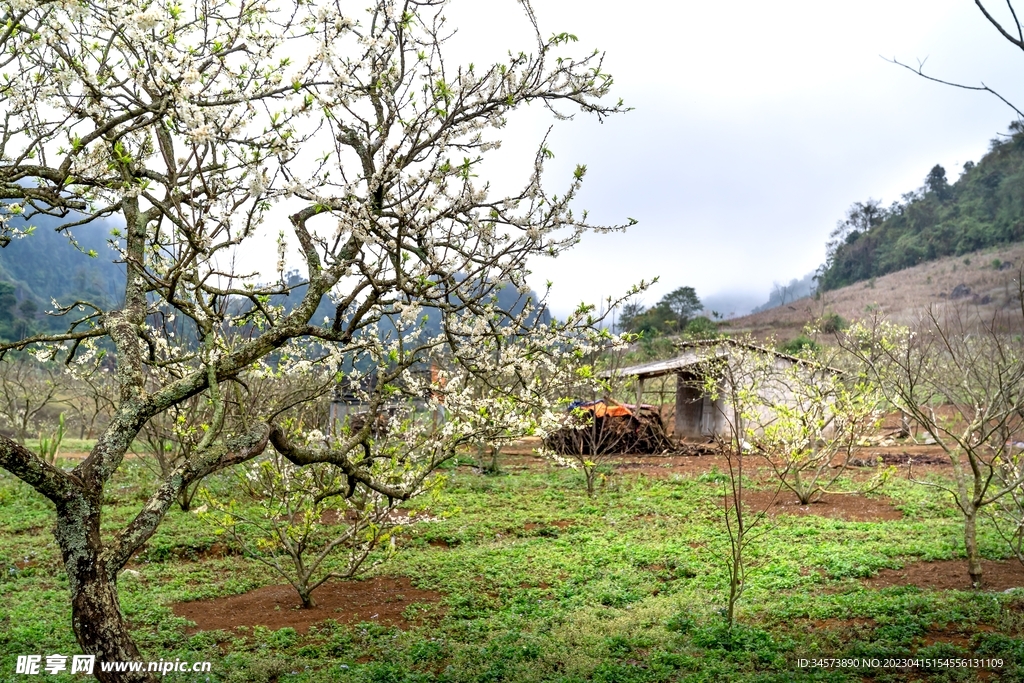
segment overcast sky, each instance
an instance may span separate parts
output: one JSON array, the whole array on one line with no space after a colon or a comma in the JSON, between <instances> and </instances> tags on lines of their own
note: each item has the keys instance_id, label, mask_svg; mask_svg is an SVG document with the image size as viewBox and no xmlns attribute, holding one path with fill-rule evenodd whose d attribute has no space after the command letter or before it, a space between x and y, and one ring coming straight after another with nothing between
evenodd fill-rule
<instances>
[{"instance_id":1,"label":"overcast sky","mask_svg":"<svg viewBox=\"0 0 1024 683\"><path fill-rule=\"evenodd\" d=\"M592 236L570 254L533 263L535 288L553 280L552 309L563 313L581 300L620 293L641 279L662 278L643 299L648 306L679 285L693 286L703 298L746 293L753 303L765 302L774 281L787 282L815 269L823 260L826 237L851 203L873 197L889 203L919 186L934 163L942 163L953 182L965 161L979 159L1012 119L1013 112L993 97L933 84L881 58L894 57L912 64L927 58L927 73L972 84L983 81L1012 97L1019 94L1024 55L1001 39L970 0L744 1L707 3L688 0L532 0L544 34L565 31L578 35L580 50L599 48L607 52L605 68L615 76L615 93L635 110L600 125L584 117L554 126L550 186L556 190L578 162L590 169L579 204L598 220L613 224L634 217L640 223L623 234ZM454 49L479 64L501 57L507 48L530 50L531 41L516 0L455 0L447 15L461 30ZM511 120L499 160L488 167L499 188L525 166L550 122L538 107Z\"/></svg>"}]
</instances>

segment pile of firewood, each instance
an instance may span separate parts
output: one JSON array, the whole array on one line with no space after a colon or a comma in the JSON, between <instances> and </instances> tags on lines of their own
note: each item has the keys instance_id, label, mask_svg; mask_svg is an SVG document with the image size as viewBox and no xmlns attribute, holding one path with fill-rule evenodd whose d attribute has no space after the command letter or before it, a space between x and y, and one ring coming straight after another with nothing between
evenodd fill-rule
<instances>
[{"instance_id":1,"label":"pile of firewood","mask_svg":"<svg viewBox=\"0 0 1024 683\"><path fill-rule=\"evenodd\" d=\"M545 438L545 446L556 453L563 455L629 454L658 454L675 450L675 445L668 437L659 411L653 406L630 406L618 404L612 409L602 409L603 400L579 405L570 413L564 427Z\"/></svg>"}]
</instances>

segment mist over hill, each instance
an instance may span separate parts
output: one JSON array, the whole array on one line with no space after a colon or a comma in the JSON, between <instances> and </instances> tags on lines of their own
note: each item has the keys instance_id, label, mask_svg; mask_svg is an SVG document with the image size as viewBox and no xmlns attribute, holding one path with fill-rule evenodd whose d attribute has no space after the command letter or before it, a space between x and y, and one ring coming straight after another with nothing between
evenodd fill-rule
<instances>
[{"instance_id":1,"label":"mist over hill","mask_svg":"<svg viewBox=\"0 0 1024 683\"><path fill-rule=\"evenodd\" d=\"M816 291L817 285L814 271L800 278L794 278L788 284L775 283L769 295L768 301L763 304L752 309L752 313L760 312L791 303L797 300L810 295Z\"/></svg>"},{"instance_id":2,"label":"mist over hill","mask_svg":"<svg viewBox=\"0 0 1024 683\"><path fill-rule=\"evenodd\" d=\"M744 291L726 291L700 297L704 307L704 314L710 316L715 312L724 319L728 319L748 314L763 298L763 294Z\"/></svg>"},{"instance_id":3,"label":"mist over hill","mask_svg":"<svg viewBox=\"0 0 1024 683\"><path fill-rule=\"evenodd\" d=\"M36 228L31 234L13 241L0 251L0 339L16 340L36 333L61 329L68 323L62 318L46 314L54 308L53 300L64 306L79 301L89 301L103 308L117 307L123 295L125 272L123 264L116 263L119 254L111 247L112 231L120 226L117 222L100 220L73 228L74 242L55 229L67 221L45 216L36 216L30 223ZM498 307L515 315L522 311L528 297L538 301L534 291L524 296L513 286L496 287L495 302ZM316 311L312 322L319 324L334 320L337 306L325 296ZM307 288L300 284L286 296L273 297L273 303L289 310L300 302ZM435 309L423 309L427 318L423 331L429 335L439 334L441 327L441 314ZM300 273L294 271L286 275L288 285L297 285L301 280ZM551 320L548 310L541 310L537 316L544 325ZM382 320L381 333L394 332L394 325ZM180 331L188 337L192 336L194 328L188 324ZM12 221L12 227L25 227L25 221Z\"/></svg>"},{"instance_id":4,"label":"mist over hill","mask_svg":"<svg viewBox=\"0 0 1024 683\"><path fill-rule=\"evenodd\" d=\"M13 241L0 251L0 339L21 338L37 332L55 330L67 324L62 318L46 315L53 307L53 299L65 306L83 299L105 307L116 305L124 291L124 266L116 263L117 253L110 245L111 230L118 226L114 222L100 220L73 228L75 244L66 235L55 231L65 220L39 215L30 222L36 229L30 234ZM12 227L25 227L25 221L11 220Z\"/></svg>"}]
</instances>

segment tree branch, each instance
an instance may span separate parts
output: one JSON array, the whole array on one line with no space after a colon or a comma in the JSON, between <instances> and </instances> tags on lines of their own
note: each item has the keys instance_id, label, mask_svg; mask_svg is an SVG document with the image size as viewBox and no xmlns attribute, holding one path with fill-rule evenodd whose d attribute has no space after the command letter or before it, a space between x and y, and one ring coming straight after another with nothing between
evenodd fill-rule
<instances>
[{"instance_id":1,"label":"tree branch","mask_svg":"<svg viewBox=\"0 0 1024 683\"><path fill-rule=\"evenodd\" d=\"M398 488L379 482L368 470L359 468L347 457L346 453L337 449L323 448L304 448L292 444L281 427L275 424L271 427L270 442L278 452L294 464L300 466L318 463L329 463L339 467L349 480L351 489L357 482L376 492L395 500L406 500L414 495L416 487Z\"/></svg>"},{"instance_id":2,"label":"tree branch","mask_svg":"<svg viewBox=\"0 0 1024 683\"><path fill-rule=\"evenodd\" d=\"M5 436L0 435L0 467L12 473L54 503L65 502L82 493L82 482L78 477L46 463L26 448Z\"/></svg>"},{"instance_id":3,"label":"tree branch","mask_svg":"<svg viewBox=\"0 0 1024 683\"><path fill-rule=\"evenodd\" d=\"M261 454L266 448L271 430L267 424L259 424L248 432L226 439L224 443L213 445L194 454L164 479L163 483L133 520L117 534L105 552L106 565L112 578L119 572L138 548L149 539L178 495L186 486L216 471L247 461Z\"/></svg>"}]
</instances>

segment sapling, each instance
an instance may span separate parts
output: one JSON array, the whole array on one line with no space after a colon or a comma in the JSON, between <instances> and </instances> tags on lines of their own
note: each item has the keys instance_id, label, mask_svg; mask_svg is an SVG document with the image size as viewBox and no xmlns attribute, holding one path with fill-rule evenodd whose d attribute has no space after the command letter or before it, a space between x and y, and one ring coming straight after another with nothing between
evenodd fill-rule
<instances>
[{"instance_id":1,"label":"sapling","mask_svg":"<svg viewBox=\"0 0 1024 683\"><path fill-rule=\"evenodd\" d=\"M299 468L275 451L247 465L237 478L242 494L241 499L224 502L206 491L210 510L203 515L230 535L244 550L245 554L274 569L294 587L304 609L316 606L312 592L331 578L347 579L369 570L386 560L394 550L394 539L399 527L408 522L406 517L395 512L398 501L357 484L350 488L347 478L339 469L328 464L318 464ZM373 468L375 474L386 477L389 465L378 465ZM371 555L378 547L384 550L368 562Z\"/></svg>"},{"instance_id":2,"label":"sapling","mask_svg":"<svg viewBox=\"0 0 1024 683\"><path fill-rule=\"evenodd\" d=\"M716 439L727 462L727 477L723 499L723 519L729 549L724 558L729 580L725 617L730 632L736 620L736 607L746 587L746 578L749 567L747 550L759 535L757 529L765 519L767 508L749 514L744 501L745 483L745 463L751 447L748 438L756 416L761 414L760 396L775 364L775 355L747 344L721 343L702 346L695 379L705 397L714 406L715 424L724 424L726 428L717 432Z\"/></svg>"},{"instance_id":3,"label":"sapling","mask_svg":"<svg viewBox=\"0 0 1024 683\"><path fill-rule=\"evenodd\" d=\"M881 319L854 325L839 341L860 360L869 375L881 388L890 403L910 416L946 455L952 467L952 484L920 479L921 484L947 491L962 516L964 544L971 583L976 588L982 585L982 565L977 533L978 516L1008 511L1012 519L1024 480L1016 444L1022 437L1021 417L1024 412L1024 354L1021 350L1020 337L1009 332L1024 319L1024 301L1018 314L1011 316L1001 313L985 320L976 308L949 307L943 311L930 309L913 330ZM1003 527L1008 539L1018 538L1018 530L1013 524Z\"/></svg>"},{"instance_id":4,"label":"sapling","mask_svg":"<svg viewBox=\"0 0 1024 683\"><path fill-rule=\"evenodd\" d=\"M815 502L825 493L841 493L832 487L846 473L854 452L868 434L879 427L883 413L883 398L876 385L855 371L840 371L830 364L836 360L835 354L805 352L795 361L775 359L761 370L761 387L753 398L753 409L745 426L745 437L769 465L780 483L795 495L802 506ZM856 493L874 489L883 483L891 471L883 470Z\"/></svg>"},{"instance_id":5,"label":"sapling","mask_svg":"<svg viewBox=\"0 0 1024 683\"><path fill-rule=\"evenodd\" d=\"M588 497L596 495L598 483L603 481L605 476L601 471L613 455L625 452L632 439L632 432L621 424L634 421L629 409L607 398L593 403L575 405L562 420L557 434L545 444L542 453L559 465L583 472ZM619 425L614 424L615 420L621 421ZM551 441L557 438L557 444Z\"/></svg>"}]
</instances>

